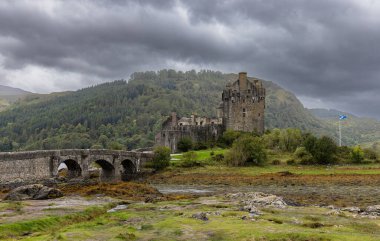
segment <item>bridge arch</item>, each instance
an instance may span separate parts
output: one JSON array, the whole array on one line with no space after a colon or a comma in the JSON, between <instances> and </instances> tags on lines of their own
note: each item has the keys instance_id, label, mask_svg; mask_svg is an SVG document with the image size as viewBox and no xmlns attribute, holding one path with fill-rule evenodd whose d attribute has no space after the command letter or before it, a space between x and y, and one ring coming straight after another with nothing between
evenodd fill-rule
<instances>
[{"instance_id":1,"label":"bridge arch","mask_svg":"<svg viewBox=\"0 0 380 241\"><path fill-rule=\"evenodd\" d=\"M66 177L70 179L73 178L80 177L82 174L82 169L81 167L77 161L73 159L66 159L60 163L60 165L63 164L65 165L67 169L67 173Z\"/></svg>"},{"instance_id":2,"label":"bridge arch","mask_svg":"<svg viewBox=\"0 0 380 241\"><path fill-rule=\"evenodd\" d=\"M99 159L95 161L96 164L101 167L100 180L110 180L114 178L115 176L115 169L113 164L112 164L108 161L104 159Z\"/></svg>"},{"instance_id":3,"label":"bridge arch","mask_svg":"<svg viewBox=\"0 0 380 241\"><path fill-rule=\"evenodd\" d=\"M121 180L124 181L128 181L132 179L136 176L137 170L137 169L134 162L133 161L129 159L126 159L121 162Z\"/></svg>"}]
</instances>

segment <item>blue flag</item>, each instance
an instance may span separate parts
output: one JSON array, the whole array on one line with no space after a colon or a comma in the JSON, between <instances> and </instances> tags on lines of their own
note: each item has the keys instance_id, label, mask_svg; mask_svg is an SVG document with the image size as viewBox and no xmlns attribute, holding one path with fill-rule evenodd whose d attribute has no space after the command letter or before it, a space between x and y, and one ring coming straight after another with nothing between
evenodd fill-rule
<instances>
[{"instance_id":1,"label":"blue flag","mask_svg":"<svg viewBox=\"0 0 380 241\"><path fill-rule=\"evenodd\" d=\"M342 120L347 119L347 116L345 115L340 115L339 118L339 120Z\"/></svg>"}]
</instances>

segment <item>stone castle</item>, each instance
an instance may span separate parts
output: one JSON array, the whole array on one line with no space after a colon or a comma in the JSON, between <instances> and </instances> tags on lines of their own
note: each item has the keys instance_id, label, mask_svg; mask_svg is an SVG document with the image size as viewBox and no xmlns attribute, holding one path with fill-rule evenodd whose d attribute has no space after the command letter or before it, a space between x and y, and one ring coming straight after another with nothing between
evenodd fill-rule
<instances>
[{"instance_id":1,"label":"stone castle","mask_svg":"<svg viewBox=\"0 0 380 241\"><path fill-rule=\"evenodd\" d=\"M163 122L161 132L156 135L156 144L169 147L172 152L176 152L178 142L185 137L190 137L194 142L198 142L206 143L216 141L222 135L225 130L229 129L237 131L264 133L265 89L259 79L247 79L247 72L240 72L238 80L232 83L228 83L222 93L222 101L220 105L217 109L217 118L199 117L193 114L190 118L186 117L179 118L175 112Z\"/></svg>"}]
</instances>

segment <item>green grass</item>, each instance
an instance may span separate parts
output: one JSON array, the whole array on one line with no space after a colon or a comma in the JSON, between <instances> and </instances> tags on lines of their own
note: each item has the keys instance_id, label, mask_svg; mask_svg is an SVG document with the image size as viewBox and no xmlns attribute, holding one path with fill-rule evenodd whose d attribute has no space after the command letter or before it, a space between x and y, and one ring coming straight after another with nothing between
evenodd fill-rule
<instances>
[{"instance_id":1,"label":"green grass","mask_svg":"<svg viewBox=\"0 0 380 241\"><path fill-rule=\"evenodd\" d=\"M264 166L229 167L225 166L223 162L217 163L210 161L211 157L211 152L214 152L214 155L221 154L225 154L228 149L219 149L194 151L197 156L197 161L204 165L201 167L194 167L181 170L183 174L190 173L208 173L219 174L227 172L231 174L257 175L282 172L287 171L291 172L295 174L312 175L350 174L380 174L380 163L353 165L355 164L337 165L287 165L286 161L293 158L292 153L268 152L268 164ZM176 154L171 157L179 160L172 160L171 163L173 167L179 166L182 161L182 154ZM279 165L273 165L271 164L273 160L279 160L281 164ZM173 172L173 169L168 170Z\"/></svg>"},{"instance_id":2,"label":"green grass","mask_svg":"<svg viewBox=\"0 0 380 241\"><path fill-rule=\"evenodd\" d=\"M105 213L105 212L111 207L107 205L107 207L95 207L89 208L84 211L73 214L62 216L50 216L43 218L32 220L22 221L18 222L1 224L0 227L0 239L12 238L22 236L48 231L51 232L63 226L74 223L82 222L93 219Z\"/></svg>"},{"instance_id":3,"label":"green grass","mask_svg":"<svg viewBox=\"0 0 380 241\"><path fill-rule=\"evenodd\" d=\"M214 165L218 163L212 163L211 158L212 157L211 153L214 153L214 155L222 154L224 155L227 150L228 149L215 148L214 149L210 149L204 150L194 151L197 157L196 160L201 163L207 165ZM176 154L172 155L171 165L175 166L179 165L182 161L183 153L179 153L181 154Z\"/></svg>"},{"instance_id":4,"label":"green grass","mask_svg":"<svg viewBox=\"0 0 380 241\"><path fill-rule=\"evenodd\" d=\"M129 205L128 209L113 213L106 213L107 208L93 208L74 214L63 216L54 216L41 219L22 221L10 224L0 225L0 239L39 240L149 240L278 240L304 241L309 240L349 240L372 241L380 239L380 220L374 220L365 218L355 219L345 216L327 216L328 209L313 207L289 207L285 209L262 208L263 215L253 220L243 220L241 216L248 216L248 212L238 211L239 205L226 205L224 199L216 199L225 204L220 207L214 204L203 204L198 200L167 201L163 202L146 204L142 203L137 203ZM192 218L193 214L202 211L210 211L209 221L203 221ZM170 206L174 209L164 209ZM216 210L221 215L215 215Z\"/></svg>"}]
</instances>

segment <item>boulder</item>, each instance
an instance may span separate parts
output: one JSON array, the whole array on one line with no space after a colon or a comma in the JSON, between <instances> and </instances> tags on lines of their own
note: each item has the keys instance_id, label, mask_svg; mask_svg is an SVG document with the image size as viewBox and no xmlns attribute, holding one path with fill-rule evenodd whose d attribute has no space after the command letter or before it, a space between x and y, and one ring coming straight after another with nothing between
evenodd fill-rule
<instances>
[{"instance_id":1,"label":"boulder","mask_svg":"<svg viewBox=\"0 0 380 241\"><path fill-rule=\"evenodd\" d=\"M376 205L372 206L368 206L365 210L365 212L369 213L373 215L380 215L380 205Z\"/></svg>"},{"instance_id":2,"label":"boulder","mask_svg":"<svg viewBox=\"0 0 380 241\"><path fill-rule=\"evenodd\" d=\"M251 204L249 205L247 205L243 207L244 212L245 211L248 211L251 215L252 216L258 216L262 214L256 207Z\"/></svg>"},{"instance_id":3,"label":"boulder","mask_svg":"<svg viewBox=\"0 0 380 241\"><path fill-rule=\"evenodd\" d=\"M21 186L14 189L12 191L8 193L4 199L5 200L17 201L26 200L40 200L58 198L63 196L63 194L60 190L53 188L48 187L40 184L33 184L31 185Z\"/></svg>"},{"instance_id":4,"label":"boulder","mask_svg":"<svg viewBox=\"0 0 380 241\"><path fill-rule=\"evenodd\" d=\"M343 211L345 211L354 213L358 213L362 211L361 210L359 207L346 207L341 209Z\"/></svg>"},{"instance_id":5,"label":"boulder","mask_svg":"<svg viewBox=\"0 0 380 241\"><path fill-rule=\"evenodd\" d=\"M194 215L193 213L192 218L198 219L203 221L207 221L209 220L206 213L204 212L200 212L195 214Z\"/></svg>"},{"instance_id":6,"label":"boulder","mask_svg":"<svg viewBox=\"0 0 380 241\"><path fill-rule=\"evenodd\" d=\"M240 193L231 194L227 194L226 197L235 200L240 200L244 205L249 206L259 206L270 207L281 208L285 208L287 205L283 198L275 195L263 193L261 192L252 192L244 193L240 192Z\"/></svg>"}]
</instances>

